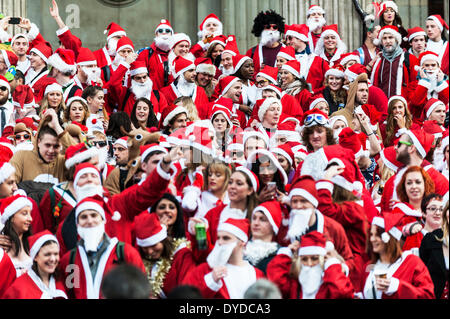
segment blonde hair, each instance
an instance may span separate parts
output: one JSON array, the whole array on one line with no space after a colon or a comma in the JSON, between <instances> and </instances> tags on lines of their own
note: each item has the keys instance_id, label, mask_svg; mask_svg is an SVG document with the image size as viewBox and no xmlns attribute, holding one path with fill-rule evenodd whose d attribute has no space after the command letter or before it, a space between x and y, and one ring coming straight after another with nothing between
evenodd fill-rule
<instances>
[{"instance_id":1,"label":"blonde hair","mask_svg":"<svg viewBox=\"0 0 450 319\"><path fill-rule=\"evenodd\" d=\"M449 213L449 202L448 200L443 209L442 216L442 226L443 236L442 238L438 238L436 237L437 240L442 241L447 241L446 244L448 247L449 229L449 224L447 220L447 216Z\"/></svg>"},{"instance_id":2,"label":"blonde hair","mask_svg":"<svg viewBox=\"0 0 450 319\"><path fill-rule=\"evenodd\" d=\"M185 107L188 111L188 112L187 116L190 121L196 121L200 120L196 106L193 100L189 97L184 96L178 98L174 100L173 104L177 105L177 103L181 102L184 108Z\"/></svg>"},{"instance_id":3,"label":"blonde hair","mask_svg":"<svg viewBox=\"0 0 450 319\"><path fill-rule=\"evenodd\" d=\"M299 253L295 253L292 259L292 263L290 268L289 275L293 278L298 278L302 268L301 258L302 257L297 254ZM319 256L319 263L323 269L325 261L324 256Z\"/></svg>"}]
</instances>

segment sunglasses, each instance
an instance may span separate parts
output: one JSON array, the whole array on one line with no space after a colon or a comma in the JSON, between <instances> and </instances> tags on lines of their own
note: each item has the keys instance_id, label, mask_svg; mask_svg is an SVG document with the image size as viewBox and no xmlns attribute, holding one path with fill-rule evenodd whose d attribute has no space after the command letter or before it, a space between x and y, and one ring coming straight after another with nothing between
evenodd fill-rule
<instances>
[{"instance_id":1,"label":"sunglasses","mask_svg":"<svg viewBox=\"0 0 450 319\"><path fill-rule=\"evenodd\" d=\"M255 85L259 86L263 86L270 81L266 80L262 80L255 83L257 84Z\"/></svg>"},{"instance_id":2,"label":"sunglasses","mask_svg":"<svg viewBox=\"0 0 450 319\"><path fill-rule=\"evenodd\" d=\"M4 86L2 86L1 88L0 86L0 90L4 92L9 90L8 89L8 88Z\"/></svg>"},{"instance_id":3,"label":"sunglasses","mask_svg":"<svg viewBox=\"0 0 450 319\"><path fill-rule=\"evenodd\" d=\"M327 118L324 116L320 114L311 114L307 116L304 122L305 127L310 127L315 125L329 126L329 122Z\"/></svg>"},{"instance_id":4,"label":"sunglasses","mask_svg":"<svg viewBox=\"0 0 450 319\"><path fill-rule=\"evenodd\" d=\"M95 146L102 147L103 147L107 146L107 142L105 141L95 141L91 143Z\"/></svg>"},{"instance_id":5,"label":"sunglasses","mask_svg":"<svg viewBox=\"0 0 450 319\"><path fill-rule=\"evenodd\" d=\"M399 141L397 145L397 148L400 148L402 144L409 146L413 145L412 143L405 141Z\"/></svg>"},{"instance_id":6,"label":"sunglasses","mask_svg":"<svg viewBox=\"0 0 450 319\"><path fill-rule=\"evenodd\" d=\"M15 139L18 140L23 139L21 138L25 139L29 139L32 137L28 134L24 134L26 135L15 135Z\"/></svg>"},{"instance_id":7,"label":"sunglasses","mask_svg":"<svg viewBox=\"0 0 450 319\"><path fill-rule=\"evenodd\" d=\"M158 29L157 32L160 33L172 33L172 30L170 29Z\"/></svg>"},{"instance_id":8,"label":"sunglasses","mask_svg":"<svg viewBox=\"0 0 450 319\"><path fill-rule=\"evenodd\" d=\"M269 29L278 30L278 25L276 24L268 24L264 26L264 29L268 30Z\"/></svg>"}]
</instances>

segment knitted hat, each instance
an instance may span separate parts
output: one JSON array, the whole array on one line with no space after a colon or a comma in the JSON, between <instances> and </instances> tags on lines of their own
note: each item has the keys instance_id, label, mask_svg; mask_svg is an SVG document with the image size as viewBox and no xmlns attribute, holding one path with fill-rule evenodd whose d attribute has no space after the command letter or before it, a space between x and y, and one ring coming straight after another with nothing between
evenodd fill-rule
<instances>
[{"instance_id":1,"label":"knitted hat","mask_svg":"<svg viewBox=\"0 0 450 319\"><path fill-rule=\"evenodd\" d=\"M57 244L59 248L59 243L56 237L48 230L45 230L40 232L29 237L28 238L29 245L30 249L30 257L34 262L34 258L38 255L39 251L44 244L49 241L53 241L57 243Z\"/></svg>"},{"instance_id":2,"label":"knitted hat","mask_svg":"<svg viewBox=\"0 0 450 319\"><path fill-rule=\"evenodd\" d=\"M66 49L58 48L55 52L48 60L48 64L60 71L60 72L65 73L69 73L74 76L77 70L75 60L75 55L73 51L68 49Z\"/></svg>"},{"instance_id":3,"label":"knitted hat","mask_svg":"<svg viewBox=\"0 0 450 319\"><path fill-rule=\"evenodd\" d=\"M99 155L99 149L96 147L89 147L84 143L78 143L80 144L69 146L67 149L65 155L65 167L68 169L74 166L90 159L94 157Z\"/></svg>"},{"instance_id":4,"label":"knitted hat","mask_svg":"<svg viewBox=\"0 0 450 319\"><path fill-rule=\"evenodd\" d=\"M254 208L252 215L256 213L257 212L262 212L266 217L271 225L275 235L277 235L280 227L281 225L282 217L282 213L280 203L277 201L267 201Z\"/></svg>"},{"instance_id":5,"label":"knitted hat","mask_svg":"<svg viewBox=\"0 0 450 319\"><path fill-rule=\"evenodd\" d=\"M312 176L306 175L302 175L293 182L290 189L289 196L290 202L294 196L301 196L309 201L314 207L318 208L318 197L316 187L316 182Z\"/></svg>"},{"instance_id":6,"label":"knitted hat","mask_svg":"<svg viewBox=\"0 0 450 319\"><path fill-rule=\"evenodd\" d=\"M318 255L325 256L326 252L326 240L323 234L316 231L312 231L302 236L300 240L300 247L298 253L299 256L310 255Z\"/></svg>"},{"instance_id":7,"label":"knitted hat","mask_svg":"<svg viewBox=\"0 0 450 319\"><path fill-rule=\"evenodd\" d=\"M83 211L88 210L93 210L99 213L106 222L106 220L105 211L103 205L104 207L104 202L102 198L100 196L96 195L94 196L85 198L79 202L77 204L75 208L75 215L77 223L78 223L78 217Z\"/></svg>"},{"instance_id":8,"label":"knitted hat","mask_svg":"<svg viewBox=\"0 0 450 319\"><path fill-rule=\"evenodd\" d=\"M224 222L220 223L217 229L217 232L222 231L228 232L229 233L235 236L239 239L245 243L249 240L248 239L250 229L250 225L248 220L246 219L235 219L229 218Z\"/></svg>"},{"instance_id":9,"label":"knitted hat","mask_svg":"<svg viewBox=\"0 0 450 319\"><path fill-rule=\"evenodd\" d=\"M141 247L148 247L153 246L167 238L167 227L160 223L158 215L154 213L145 213L137 216L135 220L136 244Z\"/></svg>"}]
</instances>

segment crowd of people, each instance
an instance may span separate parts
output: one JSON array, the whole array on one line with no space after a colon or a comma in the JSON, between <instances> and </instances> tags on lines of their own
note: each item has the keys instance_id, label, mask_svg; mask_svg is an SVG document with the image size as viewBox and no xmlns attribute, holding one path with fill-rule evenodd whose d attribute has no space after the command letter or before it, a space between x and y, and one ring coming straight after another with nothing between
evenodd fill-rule
<instances>
[{"instance_id":1,"label":"crowd of people","mask_svg":"<svg viewBox=\"0 0 450 319\"><path fill-rule=\"evenodd\" d=\"M0 299L66 298L71 299L126 298L198 298L369 299L448 299L449 189L449 135L448 120L449 88L448 25L440 15L431 15L424 21L411 20L419 26L403 26L396 2L374 3L374 12L367 13L360 9L364 38L360 48L349 51L336 24L327 24L328 14L319 5L310 6L304 24L287 25L284 18L274 10L262 11L254 18L252 32L259 44L241 52L235 36L223 34L224 27L218 16L209 13L199 26L198 42L173 27L166 18L147 33L155 39L148 48L135 48L131 36L119 24L112 22L105 29L106 45L95 51L84 46L78 35L89 27L72 32L62 20L55 0L48 9L58 28L59 47L53 47L40 32L38 26L22 16L17 27L24 32L10 36L10 16L0 19Z\"/></svg>"}]
</instances>

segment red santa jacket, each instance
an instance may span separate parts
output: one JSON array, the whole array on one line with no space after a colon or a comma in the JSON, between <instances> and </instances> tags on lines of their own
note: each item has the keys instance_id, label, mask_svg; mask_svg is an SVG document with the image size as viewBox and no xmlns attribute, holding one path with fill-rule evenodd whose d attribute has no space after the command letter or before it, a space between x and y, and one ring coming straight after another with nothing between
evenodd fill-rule
<instances>
[{"instance_id":1,"label":"red santa jacket","mask_svg":"<svg viewBox=\"0 0 450 319\"><path fill-rule=\"evenodd\" d=\"M282 293L283 298L288 299L302 299L302 295L301 286L297 278L293 278L289 275L292 262L292 253L289 248L284 247L279 250L279 252L269 263L267 267L267 273L268 279L276 284ZM349 279L342 271L342 267L338 260L333 258L325 262L322 283L318 291L315 296L315 299L352 299L354 294L354 289Z\"/></svg>"},{"instance_id":2,"label":"red santa jacket","mask_svg":"<svg viewBox=\"0 0 450 319\"><path fill-rule=\"evenodd\" d=\"M206 113L207 115L207 110L205 110L205 106L209 104L209 100L204 88L196 85L192 97L191 97L196 107L198 112L201 119L205 119ZM174 83L173 83L161 89L160 90L162 96L163 94L168 104L171 105L178 98L183 96L178 90Z\"/></svg>"},{"instance_id":3,"label":"red santa jacket","mask_svg":"<svg viewBox=\"0 0 450 319\"><path fill-rule=\"evenodd\" d=\"M430 98L436 98L443 102L446 106L449 102L449 81L443 81L436 88L431 88L431 85L429 81L425 79L420 79L418 82L417 88L411 96L409 107L412 116L414 121L420 125L426 120L426 114L424 114L424 108Z\"/></svg>"},{"instance_id":4,"label":"red santa jacket","mask_svg":"<svg viewBox=\"0 0 450 319\"><path fill-rule=\"evenodd\" d=\"M28 272L17 278L11 286L7 290L3 296L3 299L68 299L65 290L64 283L59 280L55 280L54 276L51 276L49 284L50 287L45 286L39 277L31 268Z\"/></svg>"},{"instance_id":5,"label":"red santa jacket","mask_svg":"<svg viewBox=\"0 0 450 319\"><path fill-rule=\"evenodd\" d=\"M67 293L70 299L97 299L102 298L101 291L101 285L104 275L114 268L119 260L116 249L116 246L119 242L117 238L111 238L108 246L100 258L99 264L94 278L92 277L86 252L83 246L79 245L75 248L76 252L74 263L75 267L70 265L71 251L67 252L62 258L60 264L60 270L63 275ZM146 271L138 251L130 245L125 243L124 248L124 261L128 264L134 265L143 272ZM73 285L73 278L77 278L79 281L77 285ZM78 272L78 276L75 277L75 272Z\"/></svg>"},{"instance_id":6,"label":"red santa jacket","mask_svg":"<svg viewBox=\"0 0 450 319\"><path fill-rule=\"evenodd\" d=\"M136 101L136 96L131 92L129 87L122 86L122 82L128 69L125 65L121 63L110 79L110 82L108 82L107 88L111 98L108 101L113 104L118 104L118 111L123 111L130 115L133 109L133 107ZM151 95L150 100L153 106L153 110L156 115L162 111L167 106L167 102L163 94L160 94L158 99L155 94L155 91L152 91Z\"/></svg>"},{"instance_id":7,"label":"red santa jacket","mask_svg":"<svg viewBox=\"0 0 450 319\"><path fill-rule=\"evenodd\" d=\"M310 61L307 69L308 71L306 79L306 82L311 84L312 90L315 94L321 93L324 89L324 82L325 74L330 68L328 63L321 57L314 54L308 59L312 61Z\"/></svg>"},{"instance_id":8,"label":"red santa jacket","mask_svg":"<svg viewBox=\"0 0 450 319\"><path fill-rule=\"evenodd\" d=\"M404 172L406 171L407 167L403 167L393 176L386 182L384 188L380 203L381 211L391 211L390 207L389 209L391 199L398 200L396 189L401 180ZM435 186L435 192L443 197L449 190L449 186L448 179L438 171L427 161L423 160L421 167L427 172L434 182Z\"/></svg>"},{"instance_id":9,"label":"red santa jacket","mask_svg":"<svg viewBox=\"0 0 450 319\"><path fill-rule=\"evenodd\" d=\"M154 89L159 90L164 87L172 83L174 79L172 75L169 70L168 59L168 52L165 52L156 47L155 43L151 44L150 49L146 49L141 52L136 60L144 61L149 72L149 76L153 82ZM167 63L166 70L165 69L164 63ZM167 81L165 84L165 78L166 77Z\"/></svg>"},{"instance_id":10,"label":"red santa jacket","mask_svg":"<svg viewBox=\"0 0 450 319\"><path fill-rule=\"evenodd\" d=\"M111 65L114 58L109 55L107 50L106 47L102 47L104 48L94 51L93 54L95 55L97 62L97 66L100 68Z\"/></svg>"},{"instance_id":11,"label":"red santa jacket","mask_svg":"<svg viewBox=\"0 0 450 319\"><path fill-rule=\"evenodd\" d=\"M364 271L363 267L368 258L366 252L366 238L369 227L369 224L365 210L364 205L362 200L358 202L353 202L349 201L338 204L333 202L332 195L334 186L332 182L324 180L320 180L316 185L319 203L317 209L325 215L340 223L345 229L354 258L355 266L355 271L350 274L351 280L354 283L361 282L361 277Z\"/></svg>"},{"instance_id":12,"label":"red santa jacket","mask_svg":"<svg viewBox=\"0 0 450 319\"><path fill-rule=\"evenodd\" d=\"M428 270L426 266L419 257L416 256L409 251L405 251L399 259L389 266L386 276L392 280L387 292L383 293L376 291L376 299L434 299L434 285ZM373 269L370 272L366 274L365 283L363 291L363 297L367 299L374 299L373 290L375 279Z\"/></svg>"},{"instance_id":13,"label":"red santa jacket","mask_svg":"<svg viewBox=\"0 0 450 319\"><path fill-rule=\"evenodd\" d=\"M16 274L17 276L16 270L9 256L0 246L0 275L1 273L0 280L0 298L3 298L2 297L5 292L13 283L16 279Z\"/></svg>"},{"instance_id":14,"label":"red santa jacket","mask_svg":"<svg viewBox=\"0 0 450 319\"><path fill-rule=\"evenodd\" d=\"M34 96L36 103L38 103L43 99L45 91L46 86L50 83L51 83L55 82L51 79L47 78L48 73L50 72L45 67L41 72L34 77L28 84L33 91ZM30 72L31 68L26 72ZM26 73L25 76L27 75Z\"/></svg>"},{"instance_id":15,"label":"red santa jacket","mask_svg":"<svg viewBox=\"0 0 450 319\"><path fill-rule=\"evenodd\" d=\"M206 263L202 263L187 274L187 275L183 281L183 285L191 285L197 287L200 291L203 297L207 299L231 299L229 291L227 287L230 285L240 285L240 283L232 280L226 277L220 280L220 282L218 285L212 278L212 268ZM248 279L255 281L265 277L262 271L252 266L247 262L246 267L251 267L252 270L249 275L253 277Z\"/></svg>"}]
</instances>

